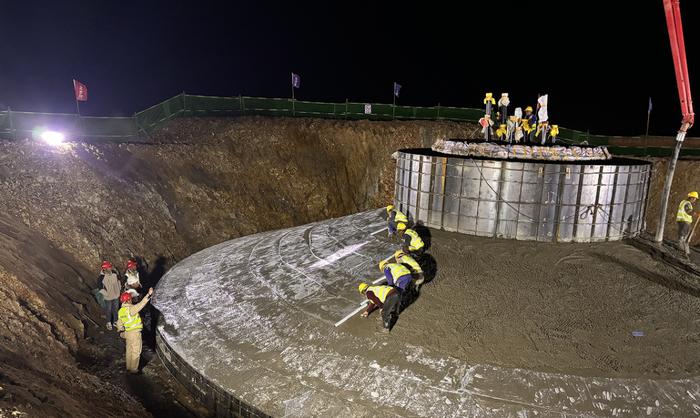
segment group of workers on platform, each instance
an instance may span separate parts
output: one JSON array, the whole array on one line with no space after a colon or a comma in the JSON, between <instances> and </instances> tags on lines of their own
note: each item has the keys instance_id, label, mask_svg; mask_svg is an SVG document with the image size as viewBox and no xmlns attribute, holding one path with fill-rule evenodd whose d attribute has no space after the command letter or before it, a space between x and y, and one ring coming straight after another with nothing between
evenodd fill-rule
<instances>
[{"instance_id":1,"label":"group of workers on platform","mask_svg":"<svg viewBox=\"0 0 700 418\"><path fill-rule=\"evenodd\" d=\"M133 374L139 373L139 363L142 350L142 338L143 322L140 313L149 301L154 290L150 288L144 295L140 280L137 262L133 259L129 259L126 265L124 285L122 286L118 272L109 261L103 261L98 280L100 287L99 291L107 320L106 326L107 330L117 330L126 343L126 371Z\"/></svg>"},{"instance_id":2,"label":"group of workers on platform","mask_svg":"<svg viewBox=\"0 0 700 418\"><path fill-rule=\"evenodd\" d=\"M386 207L389 239L397 237L401 247L390 257L379 262L379 269L386 279L386 284L374 284L363 282L359 284L358 289L360 293L366 297L369 303L367 307L361 316L366 317L375 310L380 309L384 330L389 331L397 321L401 310L413 300L417 295L418 290L425 280L424 272L416 258L422 255L425 249L425 243L417 231L409 227L409 218L392 204Z\"/></svg>"},{"instance_id":3,"label":"group of workers on platform","mask_svg":"<svg viewBox=\"0 0 700 418\"><path fill-rule=\"evenodd\" d=\"M533 112L532 106L527 106L524 111L519 107L515 108L513 115L508 115L508 108L510 104L510 99L508 93L503 93L497 103L492 93L486 93L484 100L485 110L484 116L479 121L484 139L488 141L496 140L513 144L537 144L544 145L548 143L555 144L559 133L559 125L549 124L547 109L548 95L539 96L537 106L537 113ZM493 129L497 123L497 129ZM494 107L496 109L494 118Z\"/></svg>"},{"instance_id":4,"label":"group of workers on platform","mask_svg":"<svg viewBox=\"0 0 700 418\"><path fill-rule=\"evenodd\" d=\"M690 251L689 242L691 238L691 224L693 224L693 216L698 216L699 212L694 212L693 207L699 196L697 191L692 191L688 193L687 198L680 202L676 215L676 221L678 225L678 248L683 251L686 257L689 257Z\"/></svg>"}]
</instances>

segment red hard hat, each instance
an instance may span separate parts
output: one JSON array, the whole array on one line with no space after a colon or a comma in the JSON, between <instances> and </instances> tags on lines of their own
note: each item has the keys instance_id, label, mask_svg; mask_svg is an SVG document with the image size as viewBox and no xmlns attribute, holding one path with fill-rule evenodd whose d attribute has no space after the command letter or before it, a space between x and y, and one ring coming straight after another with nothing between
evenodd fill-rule
<instances>
[{"instance_id":1,"label":"red hard hat","mask_svg":"<svg viewBox=\"0 0 700 418\"><path fill-rule=\"evenodd\" d=\"M137 266L137 262L134 260L130 259L127 261L126 268L127 270L132 268L136 268Z\"/></svg>"},{"instance_id":2,"label":"red hard hat","mask_svg":"<svg viewBox=\"0 0 700 418\"><path fill-rule=\"evenodd\" d=\"M103 261L102 265L101 266L102 270L109 270L113 269L113 265L108 261Z\"/></svg>"},{"instance_id":3,"label":"red hard hat","mask_svg":"<svg viewBox=\"0 0 700 418\"><path fill-rule=\"evenodd\" d=\"M121 304L131 300L132 298L131 294L129 292L125 292L121 294L119 299Z\"/></svg>"}]
</instances>

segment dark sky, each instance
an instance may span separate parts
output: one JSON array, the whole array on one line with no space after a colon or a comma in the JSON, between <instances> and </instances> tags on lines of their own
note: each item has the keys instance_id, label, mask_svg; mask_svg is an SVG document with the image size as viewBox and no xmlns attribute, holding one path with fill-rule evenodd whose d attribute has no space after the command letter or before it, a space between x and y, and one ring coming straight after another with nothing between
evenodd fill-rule
<instances>
[{"instance_id":1,"label":"dark sky","mask_svg":"<svg viewBox=\"0 0 700 418\"><path fill-rule=\"evenodd\" d=\"M437 105L481 107L484 91L509 92L514 106L533 105L538 94L550 94L549 113L551 121L567 127L602 134L643 134L649 95L653 101L651 134L675 134L681 118L662 0L620 1L422 2L418 5L389 1L313 2L220 1L24 1L4 2L0 16L0 104L17 110L74 112L71 78L78 78L89 86L90 101L80 107L88 115L129 115L183 91L195 94L282 97L290 96L290 71L301 75L300 99L326 101L391 102L393 80L403 85L398 104L428 106ZM691 82L696 93L700 78L700 26L688 23L700 16L698 1L681 1Z\"/></svg>"}]
</instances>

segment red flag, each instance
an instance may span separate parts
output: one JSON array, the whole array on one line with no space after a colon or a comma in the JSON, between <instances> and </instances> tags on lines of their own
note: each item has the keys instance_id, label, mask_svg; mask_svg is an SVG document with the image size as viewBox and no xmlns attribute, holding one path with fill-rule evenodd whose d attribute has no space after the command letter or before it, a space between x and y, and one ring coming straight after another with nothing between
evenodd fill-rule
<instances>
[{"instance_id":1,"label":"red flag","mask_svg":"<svg viewBox=\"0 0 700 418\"><path fill-rule=\"evenodd\" d=\"M74 79L73 82L74 86L75 100L78 101L87 101L88 99L88 90L86 85Z\"/></svg>"}]
</instances>

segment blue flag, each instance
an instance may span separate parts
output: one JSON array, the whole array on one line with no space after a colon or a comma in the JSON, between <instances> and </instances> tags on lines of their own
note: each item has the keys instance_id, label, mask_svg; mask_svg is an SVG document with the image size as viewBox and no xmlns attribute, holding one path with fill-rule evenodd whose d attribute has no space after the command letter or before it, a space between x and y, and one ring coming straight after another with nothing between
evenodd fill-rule
<instances>
[{"instance_id":1,"label":"blue flag","mask_svg":"<svg viewBox=\"0 0 700 418\"><path fill-rule=\"evenodd\" d=\"M400 90L402 87L401 85L395 82L394 83L394 95L397 97L399 97Z\"/></svg>"},{"instance_id":2,"label":"blue flag","mask_svg":"<svg viewBox=\"0 0 700 418\"><path fill-rule=\"evenodd\" d=\"M300 77L298 74L292 73L291 72L291 76L292 86L295 88L299 88L300 86Z\"/></svg>"},{"instance_id":3,"label":"blue flag","mask_svg":"<svg viewBox=\"0 0 700 418\"><path fill-rule=\"evenodd\" d=\"M652 101L650 96L649 98L648 109L648 113L650 113L652 109Z\"/></svg>"}]
</instances>

